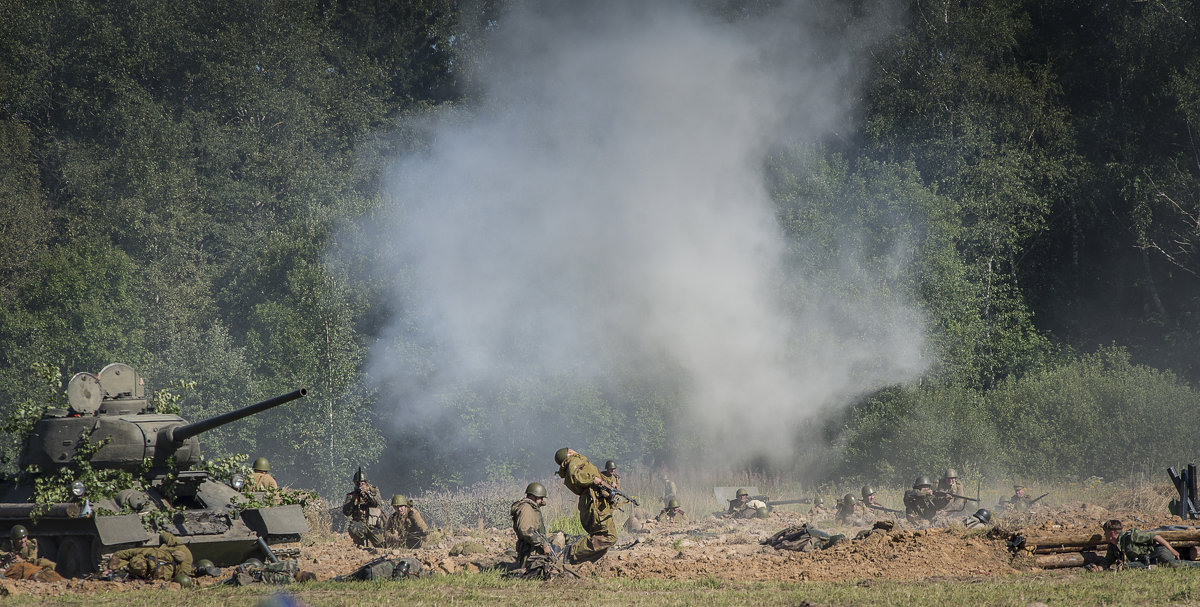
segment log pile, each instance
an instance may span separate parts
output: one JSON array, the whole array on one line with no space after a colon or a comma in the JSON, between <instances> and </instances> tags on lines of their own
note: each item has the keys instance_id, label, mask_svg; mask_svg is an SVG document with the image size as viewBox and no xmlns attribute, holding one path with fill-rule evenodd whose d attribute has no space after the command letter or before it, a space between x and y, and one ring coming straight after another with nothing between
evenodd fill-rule
<instances>
[{"instance_id":1,"label":"log pile","mask_svg":"<svg viewBox=\"0 0 1200 607\"><path fill-rule=\"evenodd\" d=\"M1083 566L1099 560L1108 548L1101 533L1093 534L1080 534L1025 537L1024 542L1024 549L1032 553L1037 566L1047 569ZM1177 549L1200 546L1200 527L1187 529L1155 531Z\"/></svg>"}]
</instances>

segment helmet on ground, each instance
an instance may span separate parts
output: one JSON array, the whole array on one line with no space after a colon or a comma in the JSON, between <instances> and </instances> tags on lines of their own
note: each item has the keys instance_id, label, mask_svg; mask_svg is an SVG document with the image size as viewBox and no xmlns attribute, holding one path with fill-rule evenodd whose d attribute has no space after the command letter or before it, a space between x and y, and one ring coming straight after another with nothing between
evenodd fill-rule
<instances>
[{"instance_id":1,"label":"helmet on ground","mask_svg":"<svg viewBox=\"0 0 1200 607\"><path fill-rule=\"evenodd\" d=\"M214 563L209 559L201 559L194 564L198 568L202 568L213 567Z\"/></svg>"},{"instance_id":2,"label":"helmet on ground","mask_svg":"<svg viewBox=\"0 0 1200 607\"><path fill-rule=\"evenodd\" d=\"M353 478L355 484L368 481L367 475L365 474L360 466L357 470Z\"/></svg>"},{"instance_id":3,"label":"helmet on ground","mask_svg":"<svg viewBox=\"0 0 1200 607\"><path fill-rule=\"evenodd\" d=\"M563 447L556 451L554 458L556 464L560 465L566 460L568 456L569 448Z\"/></svg>"},{"instance_id":4,"label":"helmet on ground","mask_svg":"<svg viewBox=\"0 0 1200 607\"><path fill-rule=\"evenodd\" d=\"M932 484L927 476L922 475L918 477L914 483L913 488L915 489L928 487L932 487Z\"/></svg>"},{"instance_id":5,"label":"helmet on ground","mask_svg":"<svg viewBox=\"0 0 1200 607\"><path fill-rule=\"evenodd\" d=\"M532 482L527 485L525 492L527 495L531 495L535 497L543 498L547 497L547 492L545 486L538 482Z\"/></svg>"},{"instance_id":6,"label":"helmet on ground","mask_svg":"<svg viewBox=\"0 0 1200 607\"><path fill-rule=\"evenodd\" d=\"M982 523L986 524L990 523L991 515L990 511L986 509L981 508L976 511L973 516Z\"/></svg>"},{"instance_id":7,"label":"helmet on ground","mask_svg":"<svg viewBox=\"0 0 1200 607\"><path fill-rule=\"evenodd\" d=\"M10 531L10 539L14 542L28 537L28 532L27 528L22 525L14 525Z\"/></svg>"},{"instance_id":8,"label":"helmet on ground","mask_svg":"<svg viewBox=\"0 0 1200 607\"><path fill-rule=\"evenodd\" d=\"M264 457L258 457L253 464L253 470L256 472L269 472L270 468L269 461Z\"/></svg>"},{"instance_id":9,"label":"helmet on ground","mask_svg":"<svg viewBox=\"0 0 1200 607\"><path fill-rule=\"evenodd\" d=\"M193 579L184 573L180 572L175 575L173 579L174 582L179 583L183 587L187 588L193 586Z\"/></svg>"},{"instance_id":10,"label":"helmet on ground","mask_svg":"<svg viewBox=\"0 0 1200 607\"><path fill-rule=\"evenodd\" d=\"M739 488L736 492L736 497L748 496L748 492L743 488Z\"/></svg>"},{"instance_id":11,"label":"helmet on ground","mask_svg":"<svg viewBox=\"0 0 1200 607\"><path fill-rule=\"evenodd\" d=\"M617 467L615 461L611 460L607 460L605 464L605 471L610 472L615 471Z\"/></svg>"},{"instance_id":12,"label":"helmet on ground","mask_svg":"<svg viewBox=\"0 0 1200 607\"><path fill-rule=\"evenodd\" d=\"M856 504L856 499L852 493L848 493L843 496L842 501L846 506L852 506Z\"/></svg>"},{"instance_id":13,"label":"helmet on ground","mask_svg":"<svg viewBox=\"0 0 1200 607\"><path fill-rule=\"evenodd\" d=\"M410 506L409 502L405 496L398 494L392 496L391 501L391 506Z\"/></svg>"},{"instance_id":14,"label":"helmet on ground","mask_svg":"<svg viewBox=\"0 0 1200 607\"><path fill-rule=\"evenodd\" d=\"M672 508L680 508L679 503L677 499L676 498L672 498L668 501L667 506L667 508L671 509Z\"/></svg>"},{"instance_id":15,"label":"helmet on ground","mask_svg":"<svg viewBox=\"0 0 1200 607\"><path fill-rule=\"evenodd\" d=\"M957 479L958 477L956 470L951 468L947 470L944 476L945 479Z\"/></svg>"},{"instance_id":16,"label":"helmet on ground","mask_svg":"<svg viewBox=\"0 0 1200 607\"><path fill-rule=\"evenodd\" d=\"M876 492L872 487L868 486L864 486L861 490L861 495L864 500L871 495L874 495Z\"/></svg>"}]
</instances>

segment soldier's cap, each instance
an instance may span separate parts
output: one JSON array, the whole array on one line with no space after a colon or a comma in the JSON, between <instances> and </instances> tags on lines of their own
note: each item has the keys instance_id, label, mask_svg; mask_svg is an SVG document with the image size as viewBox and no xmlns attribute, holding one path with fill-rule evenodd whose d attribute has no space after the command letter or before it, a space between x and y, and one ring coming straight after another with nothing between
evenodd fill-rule
<instances>
[{"instance_id":1,"label":"soldier's cap","mask_svg":"<svg viewBox=\"0 0 1200 607\"><path fill-rule=\"evenodd\" d=\"M1014 490L1026 489L1027 488L1023 485L1019 484L1016 484L1013 486Z\"/></svg>"}]
</instances>

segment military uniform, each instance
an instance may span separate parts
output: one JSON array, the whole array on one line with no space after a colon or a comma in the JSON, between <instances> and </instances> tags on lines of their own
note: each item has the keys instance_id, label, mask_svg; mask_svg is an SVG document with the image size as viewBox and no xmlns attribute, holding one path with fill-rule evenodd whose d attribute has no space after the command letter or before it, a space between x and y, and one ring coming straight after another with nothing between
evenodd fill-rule
<instances>
[{"instance_id":1,"label":"military uniform","mask_svg":"<svg viewBox=\"0 0 1200 607\"><path fill-rule=\"evenodd\" d=\"M650 512L641 506L634 506L631 511L623 526L626 531L630 533L639 533L648 532L651 525L654 521L651 516Z\"/></svg>"},{"instance_id":2,"label":"military uniform","mask_svg":"<svg viewBox=\"0 0 1200 607\"><path fill-rule=\"evenodd\" d=\"M517 537L517 568L525 568L529 557L536 552L546 552L548 548L545 540L547 533L540 507L534 500L526 497L511 504L510 512L513 523L513 529Z\"/></svg>"},{"instance_id":3,"label":"military uniform","mask_svg":"<svg viewBox=\"0 0 1200 607\"><path fill-rule=\"evenodd\" d=\"M1014 493L1014 495L1009 498L1008 509L1014 511L1024 512L1029 510L1032 506L1031 499L1027 494L1021 493Z\"/></svg>"},{"instance_id":4,"label":"military uniform","mask_svg":"<svg viewBox=\"0 0 1200 607\"><path fill-rule=\"evenodd\" d=\"M8 550L0 554L0 562L12 564L25 562L34 565L39 570L42 568L48 568L52 569L57 565L53 562L39 556L39 550L37 540L33 538L26 538L20 542L10 542L8 546Z\"/></svg>"},{"instance_id":5,"label":"military uniform","mask_svg":"<svg viewBox=\"0 0 1200 607\"><path fill-rule=\"evenodd\" d=\"M616 526L613 517L614 508L603 492L603 488L593 484L593 479L600 477L600 471L581 454L572 452L561 464L557 473L564 481L564 485L579 497L578 510L582 527L589 536L586 542L581 541L575 544L570 555L574 562L596 560L602 557L617 540Z\"/></svg>"},{"instance_id":6,"label":"military uniform","mask_svg":"<svg viewBox=\"0 0 1200 607\"><path fill-rule=\"evenodd\" d=\"M690 522L688 517L682 508L665 508L655 517L655 521L662 524L667 524L682 525Z\"/></svg>"},{"instance_id":7,"label":"military uniform","mask_svg":"<svg viewBox=\"0 0 1200 607\"><path fill-rule=\"evenodd\" d=\"M903 501L905 506L907 519L911 522L932 521L939 510L944 509L951 499L947 497L940 497L924 492L919 489L910 489L904 493Z\"/></svg>"},{"instance_id":8,"label":"military uniform","mask_svg":"<svg viewBox=\"0 0 1200 607\"><path fill-rule=\"evenodd\" d=\"M827 517L833 515L836 511L833 509L829 508L823 504L814 504L810 509L809 514L810 518Z\"/></svg>"},{"instance_id":9,"label":"military uniform","mask_svg":"<svg viewBox=\"0 0 1200 607\"><path fill-rule=\"evenodd\" d=\"M369 545L379 547L385 543L381 527L384 521L382 506L383 502L378 488L369 484L365 494L357 490L348 493L342 509L343 514L349 518L348 531L355 544L360 546Z\"/></svg>"},{"instance_id":10,"label":"military uniform","mask_svg":"<svg viewBox=\"0 0 1200 607\"><path fill-rule=\"evenodd\" d=\"M601 471L601 478L607 483L614 488L620 489L620 476L614 472L615 473L610 474L606 471Z\"/></svg>"},{"instance_id":11,"label":"military uniform","mask_svg":"<svg viewBox=\"0 0 1200 607\"><path fill-rule=\"evenodd\" d=\"M269 472L252 472L249 481L246 485L247 490L253 492L261 492L270 489L278 489L279 485L274 478Z\"/></svg>"},{"instance_id":12,"label":"military uniform","mask_svg":"<svg viewBox=\"0 0 1200 607\"><path fill-rule=\"evenodd\" d=\"M943 492L962 495L962 487L956 478L941 478L938 483L937 490ZM963 512L967 506L967 500L959 498L955 498L951 497L945 509L948 512Z\"/></svg>"},{"instance_id":13,"label":"military uniform","mask_svg":"<svg viewBox=\"0 0 1200 607\"><path fill-rule=\"evenodd\" d=\"M394 512L389 518L384 531L389 544L395 544L412 549L419 548L424 540L429 529L421 514L411 504L406 507L406 511L403 515L399 512Z\"/></svg>"},{"instance_id":14,"label":"military uniform","mask_svg":"<svg viewBox=\"0 0 1200 607\"><path fill-rule=\"evenodd\" d=\"M1117 537L1116 544L1109 544L1107 552L1100 564L1104 569L1118 563L1134 568L1143 568L1154 564L1158 564L1170 567L1200 567L1200 562L1177 559L1166 546L1161 545L1154 540L1154 533L1129 528Z\"/></svg>"},{"instance_id":15,"label":"military uniform","mask_svg":"<svg viewBox=\"0 0 1200 607\"><path fill-rule=\"evenodd\" d=\"M662 499L664 505L668 503L670 499L677 498L677 488L675 483L668 478L664 477L663 479L664 485L664 492Z\"/></svg>"},{"instance_id":16,"label":"military uniform","mask_svg":"<svg viewBox=\"0 0 1200 607\"><path fill-rule=\"evenodd\" d=\"M132 548L115 552L110 559L108 568L115 572L124 572L134 577L150 580L173 580L178 573L189 577L194 571L192 555L189 549L173 535L167 532L160 532L161 545L157 547Z\"/></svg>"}]
</instances>

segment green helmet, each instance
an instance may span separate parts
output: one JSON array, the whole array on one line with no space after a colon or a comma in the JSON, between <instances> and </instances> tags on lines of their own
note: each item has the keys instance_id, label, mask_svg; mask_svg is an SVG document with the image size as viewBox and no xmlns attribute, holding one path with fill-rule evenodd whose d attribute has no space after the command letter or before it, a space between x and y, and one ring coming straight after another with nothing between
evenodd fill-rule
<instances>
[{"instance_id":1,"label":"green helmet","mask_svg":"<svg viewBox=\"0 0 1200 607\"><path fill-rule=\"evenodd\" d=\"M855 505L857 500L853 494L847 492L842 499L842 503L847 506L851 506Z\"/></svg>"},{"instance_id":2,"label":"green helmet","mask_svg":"<svg viewBox=\"0 0 1200 607\"><path fill-rule=\"evenodd\" d=\"M391 502L391 506L409 506L410 504L406 497L400 494L392 495Z\"/></svg>"},{"instance_id":3,"label":"green helmet","mask_svg":"<svg viewBox=\"0 0 1200 607\"><path fill-rule=\"evenodd\" d=\"M932 484L927 476L922 475L918 477L914 483L913 488L915 489L928 487L932 487Z\"/></svg>"},{"instance_id":4,"label":"green helmet","mask_svg":"<svg viewBox=\"0 0 1200 607\"><path fill-rule=\"evenodd\" d=\"M757 510L755 516L763 519L768 518L769 514L769 509L765 506L760 506Z\"/></svg>"},{"instance_id":5,"label":"green helmet","mask_svg":"<svg viewBox=\"0 0 1200 607\"><path fill-rule=\"evenodd\" d=\"M743 488L739 488L736 492L736 497L748 496L748 492Z\"/></svg>"},{"instance_id":6,"label":"green helmet","mask_svg":"<svg viewBox=\"0 0 1200 607\"><path fill-rule=\"evenodd\" d=\"M10 533L10 537L11 541L15 542L28 537L28 532L27 528L22 525L16 525L11 528Z\"/></svg>"},{"instance_id":7,"label":"green helmet","mask_svg":"<svg viewBox=\"0 0 1200 607\"><path fill-rule=\"evenodd\" d=\"M187 588L193 586L193 579L184 573L180 572L175 575L173 579L174 582L179 583L182 587Z\"/></svg>"},{"instance_id":8,"label":"green helmet","mask_svg":"<svg viewBox=\"0 0 1200 607\"><path fill-rule=\"evenodd\" d=\"M270 468L269 461L264 457L258 457L253 464L253 471L258 472L269 472Z\"/></svg>"},{"instance_id":9,"label":"green helmet","mask_svg":"<svg viewBox=\"0 0 1200 607\"><path fill-rule=\"evenodd\" d=\"M667 502L667 507L668 509L679 508L679 503L677 499L676 498L672 498Z\"/></svg>"},{"instance_id":10,"label":"green helmet","mask_svg":"<svg viewBox=\"0 0 1200 607\"><path fill-rule=\"evenodd\" d=\"M864 500L870 496L875 494L876 492L872 487L868 486L864 486L861 490L861 495Z\"/></svg>"},{"instance_id":11,"label":"green helmet","mask_svg":"<svg viewBox=\"0 0 1200 607\"><path fill-rule=\"evenodd\" d=\"M201 559L195 563L195 568L206 568L215 566L213 562L209 559Z\"/></svg>"},{"instance_id":12,"label":"green helmet","mask_svg":"<svg viewBox=\"0 0 1200 607\"><path fill-rule=\"evenodd\" d=\"M610 473L616 470L616 465L615 461L611 460L607 460L605 464L605 471Z\"/></svg>"},{"instance_id":13,"label":"green helmet","mask_svg":"<svg viewBox=\"0 0 1200 607\"><path fill-rule=\"evenodd\" d=\"M556 464L560 465L566 460L568 456L569 448L563 447L556 451L554 458Z\"/></svg>"},{"instance_id":14,"label":"green helmet","mask_svg":"<svg viewBox=\"0 0 1200 607\"><path fill-rule=\"evenodd\" d=\"M527 486L525 491L526 495L531 495L535 497L542 498L547 497L547 492L545 487L540 482L530 482Z\"/></svg>"},{"instance_id":15,"label":"green helmet","mask_svg":"<svg viewBox=\"0 0 1200 607\"><path fill-rule=\"evenodd\" d=\"M368 480L367 475L365 474L360 466L357 470L353 478L353 481L356 485L361 482L367 482Z\"/></svg>"},{"instance_id":16,"label":"green helmet","mask_svg":"<svg viewBox=\"0 0 1200 607\"><path fill-rule=\"evenodd\" d=\"M256 558L250 558L243 562L241 566L244 567L253 567L260 568L264 566L263 562Z\"/></svg>"},{"instance_id":17,"label":"green helmet","mask_svg":"<svg viewBox=\"0 0 1200 607\"><path fill-rule=\"evenodd\" d=\"M956 470L951 468L947 470L944 476L945 479L957 479L958 477Z\"/></svg>"}]
</instances>

